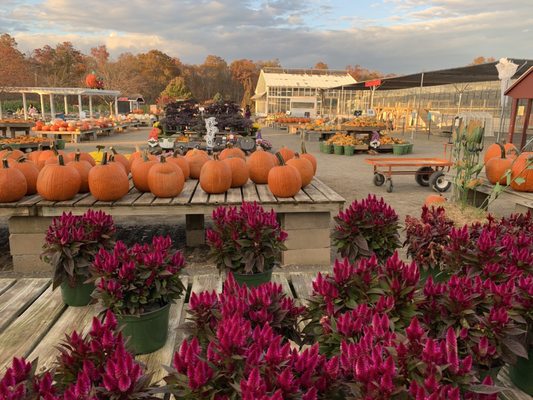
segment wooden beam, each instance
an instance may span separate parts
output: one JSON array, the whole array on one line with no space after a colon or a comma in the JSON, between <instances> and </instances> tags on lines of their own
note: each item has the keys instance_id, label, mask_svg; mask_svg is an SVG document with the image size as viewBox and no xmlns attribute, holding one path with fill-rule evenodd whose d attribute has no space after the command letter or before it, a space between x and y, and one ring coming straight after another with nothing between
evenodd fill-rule
<instances>
[{"instance_id":1,"label":"wooden beam","mask_svg":"<svg viewBox=\"0 0 533 400\"><path fill-rule=\"evenodd\" d=\"M40 96L41 110L41 117L43 120L44 122L45 118L44 103L44 99L43 94L40 93L39 96Z\"/></svg>"},{"instance_id":2,"label":"wooden beam","mask_svg":"<svg viewBox=\"0 0 533 400\"><path fill-rule=\"evenodd\" d=\"M25 121L26 120L28 119L28 114L26 97L26 93L22 93L23 107L23 112Z\"/></svg>"},{"instance_id":3,"label":"wooden beam","mask_svg":"<svg viewBox=\"0 0 533 400\"><path fill-rule=\"evenodd\" d=\"M527 104L526 110L524 118L524 124L522 130L522 134L520 148L518 149L522 150L526 145L527 131L529 124L532 108L533 99L528 99Z\"/></svg>"},{"instance_id":4,"label":"wooden beam","mask_svg":"<svg viewBox=\"0 0 533 400\"><path fill-rule=\"evenodd\" d=\"M508 134L508 143L513 143L513 138L515 127L517 114L518 104L518 100L517 98L513 98L511 110L511 114L510 119Z\"/></svg>"},{"instance_id":5,"label":"wooden beam","mask_svg":"<svg viewBox=\"0 0 533 400\"><path fill-rule=\"evenodd\" d=\"M51 94L49 95L50 101L50 106L51 120L54 120L55 118L55 112L54 99L53 94Z\"/></svg>"},{"instance_id":6,"label":"wooden beam","mask_svg":"<svg viewBox=\"0 0 533 400\"><path fill-rule=\"evenodd\" d=\"M64 109L65 115L68 114L68 102L67 95L64 95Z\"/></svg>"},{"instance_id":7,"label":"wooden beam","mask_svg":"<svg viewBox=\"0 0 533 400\"><path fill-rule=\"evenodd\" d=\"M89 97L89 114L90 118L93 118L93 110L92 101L92 97L91 95L87 96Z\"/></svg>"},{"instance_id":8,"label":"wooden beam","mask_svg":"<svg viewBox=\"0 0 533 400\"><path fill-rule=\"evenodd\" d=\"M82 118L82 101L81 96L82 95L78 94L78 99L79 113L79 117L81 121Z\"/></svg>"}]
</instances>

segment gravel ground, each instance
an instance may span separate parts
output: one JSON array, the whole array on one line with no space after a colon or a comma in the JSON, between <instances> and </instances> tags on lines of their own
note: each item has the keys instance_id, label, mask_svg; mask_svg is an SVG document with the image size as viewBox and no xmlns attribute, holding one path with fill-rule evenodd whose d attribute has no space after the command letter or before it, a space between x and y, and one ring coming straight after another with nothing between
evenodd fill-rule
<instances>
[{"instance_id":1,"label":"gravel ground","mask_svg":"<svg viewBox=\"0 0 533 400\"><path fill-rule=\"evenodd\" d=\"M318 162L317 177L345 198L347 205L356 199L364 198L370 193L383 197L398 213L402 222L407 215L419 215L421 206L426 196L432 193L430 189L416 184L413 176L397 176L393 177L394 189L393 193L386 193L385 186L377 187L372 184L373 169L363 161L370 155L363 153L348 157L319 153L319 142L306 142L307 151L315 155ZM191 249L185 247L185 218L179 218L170 221L163 217L142 217L116 218L118 238L129 244L139 241L149 241L153 235L170 235L178 248L184 248L190 273L208 273L216 271L208 260L206 247ZM145 128L113 136L99 138L98 142L89 142L67 145L67 151L79 148L83 151L94 151L96 144L108 145L112 143L119 152L133 152L136 145L145 145L149 130ZM397 136L412 141L414 145L413 157L443 157L445 138L433 136L428 139L426 134L415 135L412 140L409 134ZM0 222L0 276L21 276L12 271L8 240L7 219L3 218ZM262 135L273 143L274 149L284 145L295 150L299 149L301 140L299 135L290 135L283 131L265 128ZM511 214L515 205L498 200L490 206L490 211L498 216ZM390 155L386 153L371 157L386 157ZM286 270L299 270L298 266L292 266ZM48 273L30 274L36 276L41 275L48 276Z\"/></svg>"}]
</instances>

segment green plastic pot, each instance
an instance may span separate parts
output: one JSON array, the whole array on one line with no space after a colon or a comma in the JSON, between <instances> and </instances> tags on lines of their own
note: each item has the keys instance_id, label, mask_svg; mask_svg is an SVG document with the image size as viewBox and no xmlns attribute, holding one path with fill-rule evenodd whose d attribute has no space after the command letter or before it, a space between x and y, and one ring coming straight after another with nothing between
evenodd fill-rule
<instances>
[{"instance_id":1,"label":"green plastic pot","mask_svg":"<svg viewBox=\"0 0 533 400\"><path fill-rule=\"evenodd\" d=\"M350 156L354 155L355 151L355 150L354 146L350 145L345 145L344 148L344 155Z\"/></svg>"},{"instance_id":2,"label":"green plastic pot","mask_svg":"<svg viewBox=\"0 0 533 400\"><path fill-rule=\"evenodd\" d=\"M394 156L395 155L403 155L407 153L408 147L407 145L403 144L393 144L392 147Z\"/></svg>"},{"instance_id":3,"label":"green plastic pot","mask_svg":"<svg viewBox=\"0 0 533 400\"><path fill-rule=\"evenodd\" d=\"M123 327L122 332L125 338L129 338L127 342L127 348L135 354L147 354L156 351L164 346L166 342L168 331L170 303L163 307L153 311L136 316L130 315L117 315L118 324Z\"/></svg>"},{"instance_id":4,"label":"green plastic pot","mask_svg":"<svg viewBox=\"0 0 533 400\"><path fill-rule=\"evenodd\" d=\"M325 143L324 143L322 148L324 153L327 154L332 154L333 152L333 145Z\"/></svg>"},{"instance_id":5,"label":"green plastic pot","mask_svg":"<svg viewBox=\"0 0 533 400\"><path fill-rule=\"evenodd\" d=\"M413 146L415 146L411 143L410 143L406 145L407 149L406 154L411 154L413 151Z\"/></svg>"},{"instance_id":6,"label":"green plastic pot","mask_svg":"<svg viewBox=\"0 0 533 400\"><path fill-rule=\"evenodd\" d=\"M337 155L343 155L344 153L344 146L340 145L333 145L334 150L334 154Z\"/></svg>"},{"instance_id":7,"label":"green plastic pot","mask_svg":"<svg viewBox=\"0 0 533 400\"><path fill-rule=\"evenodd\" d=\"M77 284L73 287L70 286L68 282L63 282L61 285L61 289L62 297L64 304L74 307L78 307L85 306L89 304L91 300L91 295L95 288L95 286L93 283L83 284Z\"/></svg>"},{"instance_id":8,"label":"green plastic pot","mask_svg":"<svg viewBox=\"0 0 533 400\"><path fill-rule=\"evenodd\" d=\"M530 395L533 395L533 346L529 348L528 355L528 359L523 358L519 357L517 362L509 367L509 374L512 382L521 390Z\"/></svg>"},{"instance_id":9,"label":"green plastic pot","mask_svg":"<svg viewBox=\"0 0 533 400\"><path fill-rule=\"evenodd\" d=\"M65 145L66 143L64 139L59 139L55 140L55 145L56 149L60 150L64 150L65 149Z\"/></svg>"},{"instance_id":10,"label":"green plastic pot","mask_svg":"<svg viewBox=\"0 0 533 400\"><path fill-rule=\"evenodd\" d=\"M273 269L270 269L261 273L249 274L240 274L234 273L233 275L236 282L240 285L246 284L249 287L256 287L262 284L267 283L271 281L272 273Z\"/></svg>"}]
</instances>

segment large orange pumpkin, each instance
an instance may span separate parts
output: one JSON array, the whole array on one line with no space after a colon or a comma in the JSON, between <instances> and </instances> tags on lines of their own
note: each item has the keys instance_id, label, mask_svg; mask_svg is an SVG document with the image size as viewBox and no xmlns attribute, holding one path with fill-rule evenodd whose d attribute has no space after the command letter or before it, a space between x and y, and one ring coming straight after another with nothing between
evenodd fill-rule
<instances>
[{"instance_id":1,"label":"large orange pumpkin","mask_svg":"<svg viewBox=\"0 0 533 400\"><path fill-rule=\"evenodd\" d=\"M24 157L20 157L16 162L12 164L12 167L21 171L26 179L27 185L27 190L26 195L31 195L36 193L36 187L37 179L39 174L39 170L34 162L28 160Z\"/></svg>"},{"instance_id":2,"label":"large orange pumpkin","mask_svg":"<svg viewBox=\"0 0 533 400\"><path fill-rule=\"evenodd\" d=\"M428 207L432 205L446 202L446 198L441 195L436 194L432 194L428 196L427 196L424 203Z\"/></svg>"},{"instance_id":3,"label":"large orange pumpkin","mask_svg":"<svg viewBox=\"0 0 533 400\"><path fill-rule=\"evenodd\" d=\"M484 158L485 165L489 159L494 158L501 158L501 145L503 144L498 143L494 143L488 147L485 153ZM515 159L519 153L517 148L511 143L503 143L505 151L506 158Z\"/></svg>"},{"instance_id":4,"label":"large orange pumpkin","mask_svg":"<svg viewBox=\"0 0 533 400\"><path fill-rule=\"evenodd\" d=\"M93 166L97 165L94 159L90 154L85 152L81 152L80 149L77 149L76 152L72 152L65 155L65 162L69 162L74 161L78 154L79 154L79 160L86 161L92 166Z\"/></svg>"},{"instance_id":5,"label":"large orange pumpkin","mask_svg":"<svg viewBox=\"0 0 533 400\"><path fill-rule=\"evenodd\" d=\"M176 150L173 154L173 155L167 158L167 161L176 165L181 169L185 180L189 179L190 173L190 168L188 159L183 156L179 154L179 150Z\"/></svg>"},{"instance_id":6,"label":"large orange pumpkin","mask_svg":"<svg viewBox=\"0 0 533 400\"><path fill-rule=\"evenodd\" d=\"M27 157L30 161L34 162L37 167L38 165L38 163L39 157L42 152L42 146L40 143L37 150L33 151L30 152Z\"/></svg>"},{"instance_id":7,"label":"large orange pumpkin","mask_svg":"<svg viewBox=\"0 0 533 400\"><path fill-rule=\"evenodd\" d=\"M199 179L200 185L205 192L211 194L217 194L224 193L231 187L232 179L232 172L230 166L223 161L219 160L217 154L215 154L214 159L206 162L202 167Z\"/></svg>"},{"instance_id":8,"label":"large orange pumpkin","mask_svg":"<svg viewBox=\"0 0 533 400\"><path fill-rule=\"evenodd\" d=\"M145 157L146 158L151 161L158 161L158 159L155 155L149 154L147 150L145 150L141 156L134 159L130 163L130 173L131 171L137 163L145 161Z\"/></svg>"},{"instance_id":9,"label":"large orange pumpkin","mask_svg":"<svg viewBox=\"0 0 533 400\"><path fill-rule=\"evenodd\" d=\"M2 167L0 170L0 202L13 202L18 201L26 195L27 189L27 183L24 174L19 170L15 168L10 168L6 158L2 159Z\"/></svg>"},{"instance_id":10,"label":"large orange pumpkin","mask_svg":"<svg viewBox=\"0 0 533 400\"><path fill-rule=\"evenodd\" d=\"M208 162L209 158L208 154L204 151L197 149L193 149L185 155L189 163L190 171L190 177L194 179L199 179L204 164Z\"/></svg>"},{"instance_id":11,"label":"large orange pumpkin","mask_svg":"<svg viewBox=\"0 0 533 400\"><path fill-rule=\"evenodd\" d=\"M58 162L58 155L64 155L64 151L58 151L54 145L52 145L50 149L51 150L45 150L41 152L38 159L37 166L40 170L44 167L47 162L50 164L57 164Z\"/></svg>"},{"instance_id":12,"label":"large orange pumpkin","mask_svg":"<svg viewBox=\"0 0 533 400\"><path fill-rule=\"evenodd\" d=\"M45 200L54 201L63 201L72 199L79 191L81 184L81 178L79 173L74 167L65 165L63 155L58 155L58 163L45 165L39 174L37 181L37 191Z\"/></svg>"},{"instance_id":13,"label":"large orange pumpkin","mask_svg":"<svg viewBox=\"0 0 533 400\"><path fill-rule=\"evenodd\" d=\"M127 194L129 190L129 181L127 176L123 169L112 165L108 163L108 156L106 151L103 155L101 164L91 168L88 178L90 193L91 191L92 196L101 201L114 201L118 200Z\"/></svg>"},{"instance_id":14,"label":"large orange pumpkin","mask_svg":"<svg viewBox=\"0 0 533 400\"><path fill-rule=\"evenodd\" d=\"M0 159L6 158L6 157L10 159L17 160L20 158L25 156L25 155L21 150L15 149L9 146L5 146L3 150L1 151L0 152Z\"/></svg>"},{"instance_id":15,"label":"large orange pumpkin","mask_svg":"<svg viewBox=\"0 0 533 400\"><path fill-rule=\"evenodd\" d=\"M299 171L294 167L290 165L286 165L283 157L280 152L276 153L279 164L271 169L268 175L268 186L271 192L277 197L284 198L292 197L298 193L302 186L302 180Z\"/></svg>"},{"instance_id":16,"label":"large orange pumpkin","mask_svg":"<svg viewBox=\"0 0 533 400\"><path fill-rule=\"evenodd\" d=\"M246 160L246 156L244 152L239 148L233 146L233 144L228 144L226 148L220 153L219 158L220 160L224 160L230 157L238 157L244 159L242 160Z\"/></svg>"},{"instance_id":17,"label":"large orange pumpkin","mask_svg":"<svg viewBox=\"0 0 533 400\"><path fill-rule=\"evenodd\" d=\"M312 163L307 159L301 158L297 152L294 157L286 162L286 164L292 166L296 168L300 174L301 178L301 187L307 186L312 180L314 175Z\"/></svg>"},{"instance_id":18,"label":"large orange pumpkin","mask_svg":"<svg viewBox=\"0 0 533 400\"><path fill-rule=\"evenodd\" d=\"M506 158L506 153L505 148L502 144L497 144L500 149L500 157L495 157L491 158L486 162L485 167L485 171L488 181L492 184L501 183L499 184L506 185L507 183L507 179L506 172L511 169L513 163L513 159Z\"/></svg>"},{"instance_id":19,"label":"large orange pumpkin","mask_svg":"<svg viewBox=\"0 0 533 400\"><path fill-rule=\"evenodd\" d=\"M269 172L276 164L276 158L271 154L259 148L249 156L247 162L250 178L254 183L259 184L266 184L268 181L268 176Z\"/></svg>"},{"instance_id":20,"label":"large orange pumpkin","mask_svg":"<svg viewBox=\"0 0 533 400\"><path fill-rule=\"evenodd\" d=\"M295 154L295 152L288 148L284 146L282 146L279 150L278 152L281 154L285 162L289 161L288 160L293 158Z\"/></svg>"},{"instance_id":21,"label":"large orange pumpkin","mask_svg":"<svg viewBox=\"0 0 533 400\"><path fill-rule=\"evenodd\" d=\"M300 158L309 160L311 163L313 167L313 174L316 174L317 166L317 161L315 157L311 154L307 153L305 142L302 141L301 146L301 151Z\"/></svg>"},{"instance_id":22,"label":"large orange pumpkin","mask_svg":"<svg viewBox=\"0 0 533 400\"><path fill-rule=\"evenodd\" d=\"M161 157L161 160L150 168L147 179L149 188L152 194L157 197L164 198L168 198L178 196L183 189L185 179L184 178L181 168L175 164L168 162L165 157Z\"/></svg>"},{"instance_id":23,"label":"large orange pumpkin","mask_svg":"<svg viewBox=\"0 0 533 400\"><path fill-rule=\"evenodd\" d=\"M232 177L231 186L232 188L244 186L248 182L249 178L249 173L246 161L239 157L230 157L223 160L230 168L232 173Z\"/></svg>"},{"instance_id":24,"label":"large orange pumpkin","mask_svg":"<svg viewBox=\"0 0 533 400\"><path fill-rule=\"evenodd\" d=\"M132 177L133 182L136 189L141 192L149 192L150 190L148 183L148 174L151 167L158 162L154 160L150 160L146 151L142 158L135 161L132 165L131 171Z\"/></svg>"},{"instance_id":25,"label":"large orange pumpkin","mask_svg":"<svg viewBox=\"0 0 533 400\"><path fill-rule=\"evenodd\" d=\"M114 161L117 162L121 163L125 168L127 174L129 174L130 170L130 162L124 155L119 153L112 147L110 147L111 152L112 150Z\"/></svg>"},{"instance_id":26,"label":"large orange pumpkin","mask_svg":"<svg viewBox=\"0 0 533 400\"><path fill-rule=\"evenodd\" d=\"M129 160L130 164L130 168L132 166L133 162L137 159L142 158L143 153L140 149L138 145L135 146L136 151L130 155Z\"/></svg>"},{"instance_id":27,"label":"large orange pumpkin","mask_svg":"<svg viewBox=\"0 0 533 400\"><path fill-rule=\"evenodd\" d=\"M79 193L86 193L90 191L89 186L88 178L90 170L91 170L92 166L89 162L81 158L81 153L76 151L75 155L74 160L67 163L68 166L72 166L77 170L80 175L81 181Z\"/></svg>"},{"instance_id":28,"label":"large orange pumpkin","mask_svg":"<svg viewBox=\"0 0 533 400\"><path fill-rule=\"evenodd\" d=\"M533 152L525 152L520 154L517 158L513 163L511 170L512 171L511 178L511 186L514 190L524 192L533 192ZM520 178L524 180L524 182L516 181L517 178Z\"/></svg>"}]
</instances>

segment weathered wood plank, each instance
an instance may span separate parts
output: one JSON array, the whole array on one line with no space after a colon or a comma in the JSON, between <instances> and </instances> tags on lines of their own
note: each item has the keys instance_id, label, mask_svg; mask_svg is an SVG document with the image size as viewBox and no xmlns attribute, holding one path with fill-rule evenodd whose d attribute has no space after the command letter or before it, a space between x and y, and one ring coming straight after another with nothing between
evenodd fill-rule
<instances>
[{"instance_id":1,"label":"weathered wood plank","mask_svg":"<svg viewBox=\"0 0 533 400\"><path fill-rule=\"evenodd\" d=\"M42 198L41 196L37 194L29 196L25 197L17 203L17 207L28 207L32 206L36 204L43 199Z\"/></svg>"},{"instance_id":2,"label":"weathered wood plank","mask_svg":"<svg viewBox=\"0 0 533 400\"><path fill-rule=\"evenodd\" d=\"M42 200L35 204L36 206L41 207L48 207L53 206L58 202L46 200L42 199Z\"/></svg>"},{"instance_id":3,"label":"weathered wood plank","mask_svg":"<svg viewBox=\"0 0 533 400\"><path fill-rule=\"evenodd\" d=\"M229 204L241 204L243 200L243 198L241 188L231 188L227 191L226 196L226 202Z\"/></svg>"},{"instance_id":4,"label":"weathered wood plank","mask_svg":"<svg viewBox=\"0 0 533 400\"><path fill-rule=\"evenodd\" d=\"M131 206L138 198L142 196L142 193L138 191L133 187L132 187L126 196L125 196L118 200L113 203L113 206Z\"/></svg>"},{"instance_id":5,"label":"weathered wood plank","mask_svg":"<svg viewBox=\"0 0 533 400\"><path fill-rule=\"evenodd\" d=\"M3 293L10 287L15 283L15 279L0 279L0 295Z\"/></svg>"},{"instance_id":6,"label":"weathered wood plank","mask_svg":"<svg viewBox=\"0 0 533 400\"><path fill-rule=\"evenodd\" d=\"M144 193L133 203L134 208L136 206L146 206L151 205L155 197L152 193L148 192Z\"/></svg>"},{"instance_id":7,"label":"weathered wood plank","mask_svg":"<svg viewBox=\"0 0 533 400\"><path fill-rule=\"evenodd\" d=\"M53 291L50 286L40 297L2 333L0 335L0 350L0 373L9 364L14 356L27 356L40 341L56 320L65 307L59 290Z\"/></svg>"},{"instance_id":8,"label":"weathered wood plank","mask_svg":"<svg viewBox=\"0 0 533 400\"><path fill-rule=\"evenodd\" d=\"M258 195L260 199L261 203L277 203L277 199L276 198L272 193L266 184L257 184L256 187Z\"/></svg>"},{"instance_id":9,"label":"weathered wood plank","mask_svg":"<svg viewBox=\"0 0 533 400\"><path fill-rule=\"evenodd\" d=\"M184 312L184 305L185 295L170 307L170 314L167 340L164 346L159 350L153 353L144 355L137 356L136 359L140 361L146 365L147 370L153 373L152 378L152 382L159 382L166 374L165 366L170 366L172 361L177 333L178 328ZM182 281L187 288L188 283L188 277L182 277Z\"/></svg>"},{"instance_id":10,"label":"weathered wood plank","mask_svg":"<svg viewBox=\"0 0 533 400\"><path fill-rule=\"evenodd\" d=\"M94 196L90 195L88 195L73 205L76 207L90 207L97 202L97 200ZM40 206L41 204L42 203L37 204Z\"/></svg>"},{"instance_id":11,"label":"weathered wood plank","mask_svg":"<svg viewBox=\"0 0 533 400\"><path fill-rule=\"evenodd\" d=\"M299 203L313 203L313 199L306 193L302 190L300 190L294 197L295 201Z\"/></svg>"},{"instance_id":12,"label":"weathered wood plank","mask_svg":"<svg viewBox=\"0 0 533 400\"><path fill-rule=\"evenodd\" d=\"M281 197L276 197L276 198L278 202L283 204L292 203L296 203L294 197L283 198Z\"/></svg>"},{"instance_id":13,"label":"weathered wood plank","mask_svg":"<svg viewBox=\"0 0 533 400\"><path fill-rule=\"evenodd\" d=\"M50 283L50 279L31 279L20 279L0 296L0 333L29 306L38 297L42 294Z\"/></svg>"},{"instance_id":14,"label":"weathered wood plank","mask_svg":"<svg viewBox=\"0 0 533 400\"><path fill-rule=\"evenodd\" d=\"M198 180L188 179L185 183L182 192L176 197L172 200L171 204L185 204L189 203L197 185L198 185Z\"/></svg>"},{"instance_id":15,"label":"weathered wood plank","mask_svg":"<svg viewBox=\"0 0 533 400\"><path fill-rule=\"evenodd\" d=\"M226 193L221 193L223 194L213 194L209 196L209 204L225 204L226 202Z\"/></svg>"},{"instance_id":16,"label":"weathered wood plank","mask_svg":"<svg viewBox=\"0 0 533 400\"><path fill-rule=\"evenodd\" d=\"M156 197L152 203L153 206L164 205L168 205L172 202L173 198L172 197L168 198L162 198Z\"/></svg>"},{"instance_id":17,"label":"weathered wood plank","mask_svg":"<svg viewBox=\"0 0 533 400\"><path fill-rule=\"evenodd\" d=\"M248 202L260 202L260 199L257 193L256 186L252 181L248 181L242 188L243 192L243 201Z\"/></svg>"},{"instance_id":18,"label":"weathered wood plank","mask_svg":"<svg viewBox=\"0 0 533 400\"><path fill-rule=\"evenodd\" d=\"M287 296L292 297L293 297L292 291L288 282L286 274L280 273L273 273L272 278L272 282L279 284L281 284L283 291Z\"/></svg>"},{"instance_id":19,"label":"weathered wood plank","mask_svg":"<svg viewBox=\"0 0 533 400\"><path fill-rule=\"evenodd\" d=\"M298 272L290 274L290 278L293 287L296 293L296 297L304 302L306 302L311 296L313 291L312 287L312 283L316 276L316 273L309 273Z\"/></svg>"},{"instance_id":20,"label":"weathered wood plank","mask_svg":"<svg viewBox=\"0 0 533 400\"><path fill-rule=\"evenodd\" d=\"M302 189L313 201L315 203L330 203L330 200L311 183L311 184L307 185L304 189Z\"/></svg>"},{"instance_id":21,"label":"weathered wood plank","mask_svg":"<svg viewBox=\"0 0 533 400\"><path fill-rule=\"evenodd\" d=\"M190 201L190 204L204 204L208 203L209 195L209 194L204 191L199 184L198 184L192 197Z\"/></svg>"},{"instance_id":22,"label":"weathered wood plank","mask_svg":"<svg viewBox=\"0 0 533 400\"><path fill-rule=\"evenodd\" d=\"M222 291L222 287L225 277L218 274L213 274L209 275L197 275L193 277L192 282L191 293L199 293L203 291L210 291L214 290L219 293Z\"/></svg>"},{"instance_id":23,"label":"weathered wood plank","mask_svg":"<svg viewBox=\"0 0 533 400\"><path fill-rule=\"evenodd\" d=\"M94 316L98 315L97 305L90 305L85 307L67 307L56 322L27 357L30 360L39 359L38 370L41 371L51 367L55 359L59 352L57 348L58 344L64 339L66 334L70 334L75 330L82 334L91 323Z\"/></svg>"},{"instance_id":24,"label":"weathered wood plank","mask_svg":"<svg viewBox=\"0 0 533 400\"><path fill-rule=\"evenodd\" d=\"M69 200L57 202L56 203L55 205L59 207L60 206L71 206L80 201L86 197L90 195L90 193L81 193L83 194L78 194L74 196L74 198Z\"/></svg>"},{"instance_id":25,"label":"weathered wood plank","mask_svg":"<svg viewBox=\"0 0 533 400\"><path fill-rule=\"evenodd\" d=\"M328 186L323 183L322 181L315 177L312 182L312 184L330 200L333 202L340 202L344 203L345 199Z\"/></svg>"}]
</instances>

